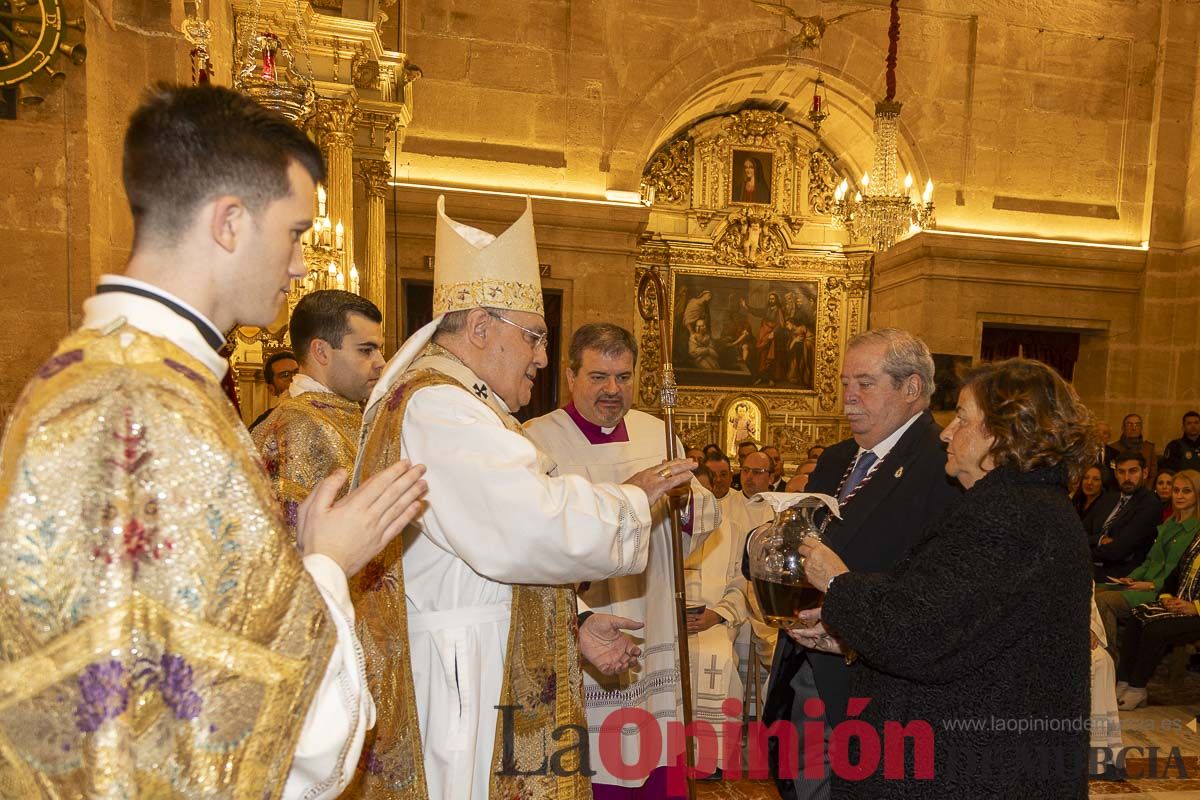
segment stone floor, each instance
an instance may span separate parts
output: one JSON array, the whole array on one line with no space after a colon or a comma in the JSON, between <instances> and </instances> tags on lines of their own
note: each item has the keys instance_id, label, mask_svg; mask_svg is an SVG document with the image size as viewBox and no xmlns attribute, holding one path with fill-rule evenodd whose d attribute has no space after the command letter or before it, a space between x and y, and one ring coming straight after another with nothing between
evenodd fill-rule
<instances>
[{"instance_id":1,"label":"stone floor","mask_svg":"<svg viewBox=\"0 0 1200 800\"><path fill-rule=\"evenodd\" d=\"M1175 689L1168 686L1165 665L1150 685L1150 705L1136 711L1122 713L1123 739L1127 747L1158 747L1160 754L1155 769L1157 777L1146 777L1151 772L1148 759L1137 759L1130 755L1127 767L1132 777L1122 782L1093 781L1090 785L1089 798L1120 796L1121 800L1200 800L1200 734L1188 728L1188 723L1194 724L1200 712L1200 673L1186 672L1181 682ZM698 782L696 800L779 800L772 783L758 781ZM1166 754L1177 746L1183 758L1183 776L1173 763L1164 775Z\"/></svg>"}]
</instances>

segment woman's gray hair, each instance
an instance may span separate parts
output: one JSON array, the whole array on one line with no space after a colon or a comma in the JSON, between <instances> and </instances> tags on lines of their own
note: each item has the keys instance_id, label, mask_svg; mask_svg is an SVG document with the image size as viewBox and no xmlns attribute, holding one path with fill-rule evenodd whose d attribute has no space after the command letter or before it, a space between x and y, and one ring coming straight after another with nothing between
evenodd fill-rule
<instances>
[{"instance_id":1,"label":"woman's gray hair","mask_svg":"<svg viewBox=\"0 0 1200 800\"><path fill-rule=\"evenodd\" d=\"M891 377L894 388L898 388L910 375L916 375L920 378L926 406L934 393L934 363L929 349L923 341L907 331L894 328L881 328L866 331L856 335L849 340L846 347L847 352L856 347L878 343L884 345L883 371Z\"/></svg>"}]
</instances>

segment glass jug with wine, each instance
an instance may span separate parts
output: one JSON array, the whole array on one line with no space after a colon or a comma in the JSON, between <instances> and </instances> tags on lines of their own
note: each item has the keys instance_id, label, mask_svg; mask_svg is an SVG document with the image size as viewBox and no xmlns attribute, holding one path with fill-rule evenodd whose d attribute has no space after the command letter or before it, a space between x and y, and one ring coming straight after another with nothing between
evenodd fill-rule
<instances>
[{"instance_id":1,"label":"glass jug with wine","mask_svg":"<svg viewBox=\"0 0 1200 800\"><path fill-rule=\"evenodd\" d=\"M748 539L749 572L765 623L780 628L792 628L797 624L800 612L819 606L823 599L823 592L812 586L805 578L800 551L801 542L810 537L820 537L820 528L815 519L818 510L823 507L838 516L837 501L828 496L816 494L761 493L752 500L769 503L775 511L774 519L754 529Z\"/></svg>"}]
</instances>

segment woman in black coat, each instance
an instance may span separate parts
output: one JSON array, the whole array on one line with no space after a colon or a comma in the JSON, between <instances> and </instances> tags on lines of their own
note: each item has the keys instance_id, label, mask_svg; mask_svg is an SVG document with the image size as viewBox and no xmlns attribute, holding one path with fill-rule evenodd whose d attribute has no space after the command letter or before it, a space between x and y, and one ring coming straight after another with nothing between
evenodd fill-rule
<instances>
[{"instance_id":1,"label":"woman in black coat","mask_svg":"<svg viewBox=\"0 0 1200 800\"><path fill-rule=\"evenodd\" d=\"M873 698L859 716L877 732L881 756L875 770L867 771L877 749L834 732L830 745L835 797L1083 800L1087 795L1087 720L1089 716L1091 571L1084 529L1065 492L1069 472L1079 473L1094 450L1088 413L1067 383L1041 362L1013 359L980 366L965 378L955 419L941 435L948 444L947 472L968 490L927 531L905 560L888 574L849 573L835 553L816 541L804 545L806 576L827 593L815 627L791 632L796 641L817 649L841 649L857 660L852 670L852 697ZM846 756L833 750L841 740L847 745L850 767L865 755L868 764L838 771ZM899 725L908 726L909 741L900 742Z\"/></svg>"}]
</instances>

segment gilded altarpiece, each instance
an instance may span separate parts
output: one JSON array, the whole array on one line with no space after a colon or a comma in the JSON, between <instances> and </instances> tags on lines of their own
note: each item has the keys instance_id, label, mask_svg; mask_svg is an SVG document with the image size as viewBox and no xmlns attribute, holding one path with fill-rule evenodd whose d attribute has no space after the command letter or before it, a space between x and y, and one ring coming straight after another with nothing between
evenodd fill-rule
<instances>
[{"instance_id":1,"label":"gilded altarpiece","mask_svg":"<svg viewBox=\"0 0 1200 800\"><path fill-rule=\"evenodd\" d=\"M705 120L666 143L649 161L643 175L645 193L653 198L651 218L639 252L636 280L648 269L657 269L667 288L669 351L679 387L676 419L680 436L689 448L715 442L732 451L732 426L742 404L763 413L756 440L779 445L791 471L813 443L829 444L850 435L841 410L840 364L846 340L863 329L867 319L871 258L869 250L842 246L829 218L835 186L845 175L837 168L837 159L810 130L773 111L749 110ZM639 322L638 407L657 410L661 359L658 328Z\"/></svg>"}]
</instances>

